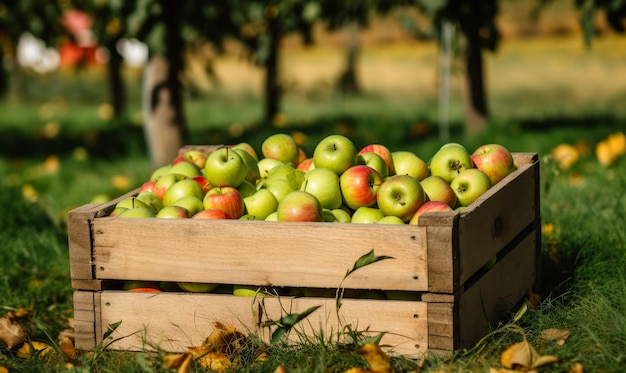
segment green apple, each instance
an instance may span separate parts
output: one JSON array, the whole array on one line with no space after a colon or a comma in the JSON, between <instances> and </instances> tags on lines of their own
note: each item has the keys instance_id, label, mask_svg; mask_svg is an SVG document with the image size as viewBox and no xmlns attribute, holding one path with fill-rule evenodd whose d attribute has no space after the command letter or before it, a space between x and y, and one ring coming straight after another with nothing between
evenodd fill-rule
<instances>
[{"instance_id":1,"label":"green apple","mask_svg":"<svg viewBox=\"0 0 626 373\"><path fill-rule=\"evenodd\" d=\"M322 210L323 220L321 221L325 222L329 222L332 223L337 222L337 220L335 216L330 209L327 209L323 208Z\"/></svg>"},{"instance_id":2,"label":"green apple","mask_svg":"<svg viewBox=\"0 0 626 373\"><path fill-rule=\"evenodd\" d=\"M467 207L476 200L492 186L489 177L482 171L475 168L462 170L451 182L450 185L455 194L456 194L459 205Z\"/></svg>"},{"instance_id":3,"label":"green apple","mask_svg":"<svg viewBox=\"0 0 626 373\"><path fill-rule=\"evenodd\" d=\"M246 180L245 180L235 189L237 189L243 198L244 198L253 194L256 193L257 189L255 185Z\"/></svg>"},{"instance_id":4,"label":"green apple","mask_svg":"<svg viewBox=\"0 0 626 373\"><path fill-rule=\"evenodd\" d=\"M204 191L198 182L192 179L185 178L177 182L168 188L165 192L163 199L163 205L168 206L174 203L180 199L187 196L192 196L202 200L204 197ZM210 189L212 190L216 188Z\"/></svg>"},{"instance_id":5,"label":"green apple","mask_svg":"<svg viewBox=\"0 0 626 373\"><path fill-rule=\"evenodd\" d=\"M339 181L339 177L331 170L324 168L316 168L304 174L304 180L301 185L300 190L313 194L320 202L322 208L329 209L339 208L342 204L342 198Z\"/></svg>"},{"instance_id":6,"label":"green apple","mask_svg":"<svg viewBox=\"0 0 626 373\"><path fill-rule=\"evenodd\" d=\"M294 166L298 163L299 155L299 147L293 138L289 135L281 133L279 134L275 134L268 137L263 141L261 149L264 157L278 160L284 163L293 165Z\"/></svg>"},{"instance_id":7,"label":"green apple","mask_svg":"<svg viewBox=\"0 0 626 373\"><path fill-rule=\"evenodd\" d=\"M447 144L442 147L435 153L430 161L430 169L431 175L441 176L448 184L463 170L474 168L473 162L470 155L464 147L453 142L452 144Z\"/></svg>"},{"instance_id":8,"label":"green apple","mask_svg":"<svg viewBox=\"0 0 626 373\"><path fill-rule=\"evenodd\" d=\"M315 168L325 168L329 169L338 175L340 175L349 168L356 165L357 161L357 149L351 140L342 135L331 135L326 137L319 142L314 150L313 161Z\"/></svg>"},{"instance_id":9,"label":"green apple","mask_svg":"<svg viewBox=\"0 0 626 373\"><path fill-rule=\"evenodd\" d=\"M286 195L279 203L277 210L277 220L287 222L319 222L323 221L322 207L318 199L312 194L302 191L296 190Z\"/></svg>"},{"instance_id":10,"label":"green apple","mask_svg":"<svg viewBox=\"0 0 626 373\"><path fill-rule=\"evenodd\" d=\"M117 217L122 218L151 218L155 217L155 213L150 208L142 207L136 207L132 208L129 208L120 213Z\"/></svg>"},{"instance_id":11,"label":"green apple","mask_svg":"<svg viewBox=\"0 0 626 373\"><path fill-rule=\"evenodd\" d=\"M174 205L164 207L156 213L156 218L188 218L191 216L186 208L180 206Z\"/></svg>"},{"instance_id":12,"label":"green apple","mask_svg":"<svg viewBox=\"0 0 626 373\"><path fill-rule=\"evenodd\" d=\"M267 177L273 169L281 165L282 165L286 164L278 160L270 158L263 158L257 162L257 165L259 169L259 174L262 179Z\"/></svg>"},{"instance_id":13,"label":"green apple","mask_svg":"<svg viewBox=\"0 0 626 373\"><path fill-rule=\"evenodd\" d=\"M376 224L382 224L395 225L393 224L402 225L406 223L400 218L396 216L390 215L382 218L376 221Z\"/></svg>"},{"instance_id":14,"label":"green apple","mask_svg":"<svg viewBox=\"0 0 626 373\"><path fill-rule=\"evenodd\" d=\"M383 179L387 178L389 175L389 168L387 164L383 158L377 153L373 152L366 152L358 155L357 163L366 165L376 170Z\"/></svg>"},{"instance_id":15,"label":"green apple","mask_svg":"<svg viewBox=\"0 0 626 373\"><path fill-rule=\"evenodd\" d=\"M256 160L247 152L243 149L239 148L233 148L232 150L238 153L243 160L246 167L246 173L245 180L253 184L256 184L257 180L261 179L260 175L260 171Z\"/></svg>"},{"instance_id":16,"label":"green apple","mask_svg":"<svg viewBox=\"0 0 626 373\"><path fill-rule=\"evenodd\" d=\"M131 208L140 207L149 209L153 209L145 202L141 200L134 196L131 197L128 197L122 200L116 204L116 208L123 208L127 209Z\"/></svg>"},{"instance_id":17,"label":"green apple","mask_svg":"<svg viewBox=\"0 0 626 373\"><path fill-rule=\"evenodd\" d=\"M232 146L232 149L242 149L252 156L252 157L257 163L259 160L259 158L254 148L249 143L245 142L242 142Z\"/></svg>"},{"instance_id":18,"label":"green apple","mask_svg":"<svg viewBox=\"0 0 626 373\"><path fill-rule=\"evenodd\" d=\"M385 180L378 190L377 199L378 206L385 216L392 215L397 216L407 223L421 205L425 202L426 198L425 194L418 180L408 175L395 175Z\"/></svg>"},{"instance_id":19,"label":"green apple","mask_svg":"<svg viewBox=\"0 0 626 373\"><path fill-rule=\"evenodd\" d=\"M236 151L230 150L227 146L216 150L209 155L206 161L204 171L204 175L208 181L213 187L222 186L226 186L235 187L239 186L246 176L247 169L244 161Z\"/></svg>"},{"instance_id":20,"label":"green apple","mask_svg":"<svg viewBox=\"0 0 626 373\"><path fill-rule=\"evenodd\" d=\"M177 163L171 167L167 173L172 174L170 173L180 174L184 175L189 178L193 178L197 176L201 176L202 172L200 168L195 164L187 161L184 161Z\"/></svg>"},{"instance_id":21,"label":"green apple","mask_svg":"<svg viewBox=\"0 0 626 373\"><path fill-rule=\"evenodd\" d=\"M139 200L147 204L155 213L159 211L163 206L163 202L155 193L145 190L139 192L136 197Z\"/></svg>"},{"instance_id":22,"label":"green apple","mask_svg":"<svg viewBox=\"0 0 626 373\"><path fill-rule=\"evenodd\" d=\"M158 178L155 183L154 189L154 193L161 199L163 199L166 191L173 185L177 182L186 178L186 176L179 174L173 174L169 173L164 175L163 175Z\"/></svg>"},{"instance_id":23,"label":"green apple","mask_svg":"<svg viewBox=\"0 0 626 373\"><path fill-rule=\"evenodd\" d=\"M183 290L188 292L199 293L209 293L215 291L219 284L207 283L184 282L178 282L177 285Z\"/></svg>"},{"instance_id":24,"label":"green apple","mask_svg":"<svg viewBox=\"0 0 626 373\"><path fill-rule=\"evenodd\" d=\"M424 179L420 182L428 200L433 201L439 201L447 204L454 209L457 203L457 199L456 195L450 186L442 177L435 175L431 175Z\"/></svg>"},{"instance_id":25,"label":"green apple","mask_svg":"<svg viewBox=\"0 0 626 373\"><path fill-rule=\"evenodd\" d=\"M269 190L265 189L260 189L254 194L243 199L247 214L255 216L256 219L263 220L267 218L271 213L275 212L278 206L278 201L275 197Z\"/></svg>"},{"instance_id":26,"label":"green apple","mask_svg":"<svg viewBox=\"0 0 626 373\"><path fill-rule=\"evenodd\" d=\"M305 175L304 171L298 169L288 164L283 164L272 169L264 180L262 180L262 184L266 186L270 184L276 180L282 180L286 181L293 190L297 190L301 187Z\"/></svg>"},{"instance_id":27,"label":"green apple","mask_svg":"<svg viewBox=\"0 0 626 373\"><path fill-rule=\"evenodd\" d=\"M192 216L204 209L203 201L196 196L184 196L173 203L166 207L177 206L183 208L188 212L188 216Z\"/></svg>"},{"instance_id":28,"label":"green apple","mask_svg":"<svg viewBox=\"0 0 626 373\"><path fill-rule=\"evenodd\" d=\"M169 171L172 167L171 163L163 166L159 167L152 172L150 176L149 181L155 181L161 176L169 172Z\"/></svg>"},{"instance_id":29,"label":"green apple","mask_svg":"<svg viewBox=\"0 0 626 373\"><path fill-rule=\"evenodd\" d=\"M345 223L350 223L352 218L350 213L344 209L342 208L335 208L337 209L332 209L331 211L335 217L336 222Z\"/></svg>"},{"instance_id":30,"label":"green apple","mask_svg":"<svg viewBox=\"0 0 626 373\"><path fill-rule=\"evenodd\" d=\"M364 224L372 224L383 218L384 216L383 212L380 209L372 207L363 206L358 208L354 211L352 216L351 223Z\"/></svg>"},{"instance_id":31,"label":"green apple","mask_svg":"<svg viewBox=\"0 0 626 373\"><path fill-rule=\"evenodd\" d=\"M261 291L260 287L256 286L234 285L233 288L233 295L237 296L248 297L265 297L266 295L265 293Z\"/></svg>"},{"instance_id":32,"label":"green apple","mask_svg":"<svg viewBox=\"0 0 626 373\"><path fill-rule=\"evenodd\" d=\"M272 221L276 222L278 221L277 212L275 211L267 216L264 220L267 221Z\"/></svg>"},{"instance_id":33,"label":"green apple","mask_svg":"<svg viewBox=\"0 0 626 373\"><path fill-rule=\"evenodd\" d=\"M395 173L399 175L403 174L411 176L420 181L429 176L430 174L430 170L427 163L414 153L409 151L396 151L392 153L393 162L395 169Z\"/></svg>"}]
</instances>

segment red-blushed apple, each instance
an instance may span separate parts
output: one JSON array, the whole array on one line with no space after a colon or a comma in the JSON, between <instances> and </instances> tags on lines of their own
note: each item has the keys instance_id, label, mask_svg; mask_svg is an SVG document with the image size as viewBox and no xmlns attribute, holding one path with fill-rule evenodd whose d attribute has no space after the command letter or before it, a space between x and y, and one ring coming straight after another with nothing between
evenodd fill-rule
<instances>
[{"instance_id":1,"label":"red-blushed apple","mask_svg":"<svg viewBox=\"0 0 626 373\"><path fill-rule=\"evenodd\" d=\"M144 191L155 192L155 189L156 181L146 181L140 186L139 191L140 192Z\"/></svg>"},{"instance_id":2,"label":"red-blushed apple","mask_svg":"<svg viewBox=\"0 0 626 373\"><path fill-rule=\"evenodd\" d=\"M199 150L191 149L193 150L188 150L183 153L183 158L189 162L193 163L200 169L204 169L206 161L207 157L208 159L208 155L206 152Z\"/></svg>"},{"instance_id":3,"label":"red-blushed apple","mask_svg":"<svg viewBox=\"0 0 626 373\"><path fill-rule=\"evenodd\" d=\"M310 170L312 165L313 165L313 158L311 157L302 161L297 165L297 169L299 169L305 172L309 171Z\"/></svg>"},{"instance_id":4,"label":"red-blushed apple","mask_svg":"<svg viewBox=\"0 0 626 373\"><path fill-rule=\"evenodd\" d=\"M260 220L265 220L269 215L277 210L278 205L278 201L275 197L269 190L265 189L260 189L253 194L243 199L247 214L254 216L255 219Z\"/></svg>"},{"instance_id":5,"label":"red-blushed apple","mask_svg":"<svg viewBox=\"0 0 626 373\"><path fill-rule=\"evenodd\" d=\"M483 172L475 168L462 170L460 174L453 179L450 185L457 197L458 204L461 206L467 207L476 200L491 187L491 182L488 176Z\"/></svg>"},{"instance_id":6,"label":"red-blushed apple","mask_svg":"<svg viewBox=\"0 0 626 373\"><path fill-rule=\"evenodd\" d=\"M385 145L379 144L369 144L362 148L358 153L360 155L367 152L372 152L376 153L381 156L386 163L388 167L390 177L396 173L392 154L390 150Z\"/></svg>"},{"instance_id":7,"label":"red-blushed apple","mask_svg":"<svg viewBox=\"0 0 626 373\"><path fill-rule=\"evenodd\" d=\"M184 197L188 196L192 196L202 200L205 194L202 188L199 183L192 179L186 178L177 182L169 187L166 191L163 198L163 206L167 206L172 204Z\"/></svg>"},{"instance_id":8,"label":"red-blushed apple","mask_svg":"<svg viewBox=\"0 0 626 373\"><path fill-rule=\"evenodd\" d=\"M253 157L253 159L258 163L259 159L258 155L255 150L249 143L245 142L242 142L231 146L231 148L236 149L242 149L244 150Z\"/></svg>"},{"instance_id":9,"label":"red-blushed apple","mask_svg":"<svg viewBox=\"0 0 626 373\"><path fill-rule=\"evenodd\" d=\"M232 187L214 187L204 196L203 203L205 210L216 209L221 209L234 219L238 219L244 214L245 208L244 202L238 190Z\"/></svg>"},{"instance_id":10,"label":"red-blushed apple","mask_svg":"<svg viewBox=\"0 0 626 373\"><path fill-rule=\"evenodd\" d=\"M396 151L392 153L393 162L395 169L395 174L399 175L403 174L411 176L420 181L429 176L430 174L430 170L427 163L414 153L409 151Z\"/></svg>"},{"instance_id":11,"label":"red-blushed apple","mask_svg":"<svg viewBox=\"0 0 626 373\"><path fill-rule=\"evenodd\" d=\"M205 209L204 208L203 201L195 196L186 196L177 200L172 204L166 207L175 206L184 208L188 212L188 216L192 216L197 213Z\"/></svg>"},{"instance_id":12,"label":"red-blushed apple","mask_svg":"<svg viewBox=\"0 0 626 373\"><path fill-rule=\"evenodd\" d=\"M363 164L368 166L376 170L383 179L387 178L389 175L389 169L387 164L383 158L379 154L372 152L366 152L358 155L357 160L357 164Z\"/></svg>"},{"instance_id":13,"label":"red-blushed apple","mask_svg":"<svg viewBox=\"0 0 626 373\"><path fill-rule=\"evenodd\" d=\"M364 165L356 165L351 167L341 174L340 179L340 187L345 205L354 210L363 206L371 206L375 204L377 193L383 181L380 175L371 167Z\"/></svg>"},{"instance_id":14,"label":"red-blushed apple","mask_svg":"<svg viewBox=\"0 0 626 373\"><path fill-rule=\"evenodd\" d=\"M205 164L204 175L212 186L226 186L237 187L245 178L247 170L244 161L238 153L226 147L222 147L212 152L208 157Z\"/></svg>"},{"instance_id":15,"label":"red-blushed apple","mask_svg":"<svg viewBox=\"0 0 626 373\"><path fill-rule=\"evenodd\" d=\"M286 195L279 203L277 210L277 220L280 222L319 222L323 221L323 214L321 205L317 198L311 194L303 191L296 190Z\"/></svg>"},{"instance_id":16,"label":"red-blushed apple","mask_svg":"<svg viewBox=\"0 0 626 373\"><path fill-rule=\"evenodd\" d=\"M313 194L319 201L322 207L322 208L331 209L339 208L342 204L342 196L339 183L339 177L331 170L324 168L317 168L307 172L304 176L304 180L301 185L300 190Z\"/></svg>"},{"instance_id":17,"label":"red-blushed apple","mask_svg":"<svg viewBox=\"0 0 626 373\"><path fill-rule=\"evenodd\" d=\"M309 158L304 150L300 147L298 149L299 153L298 160L296 165L297 167L300 163Z\"/></svg>"},{"instance_id":18,"label":"red-blushed apple","mask_svg":"<svg viewBox=\"0 0 626 373\"><path fill-rule=\"evenodd\" d=\"M158 291L162 290L161 289L160 285L158 282L146 281L136 281L132 280L130 281L124 281L122 285L122 289L128 291L130 291L134 289L143 289L139 291L149 291L147 290L142 290L145 289L150 289Z\"/></svg>"},{"instance_id":19,"label":"red-blushed apple","mask_svg":"<svg viewBox=\"0 0 626 373\"><path fill-rule=\"evenodd\" d=\"M431 175L441 176L446 182L450 183L454 177L464 170L474 168L474 166L470 155L464 147L455 143L450 143L444 145L435 153L430 161L430 167Z\"/></svg>"},{"instance_id":20,"label":"red-blushed apple","mask_svg":"<svg viewBox=\"0 0 626 373\"><path fill-rule=\"evenodd\" d=\"M156 180L154 189L154 193L161 199L163 199L166 191L173 185L177 182L186 178L186 176L179 174L166 174L161 176Z\"/></svg>"},{"instance_id":21,"label":"red-blushed apple","mask_svg":"<svg viewBox=\"0 0 626 373\"><path fill-rule=\"evenodd\" d=\"M327 168L339 175L351 167L357 165L357 149L351 140L342 135L329 135L320 141L315 148L313 156L315 168Z\"/></svg>"},{"instance_id":22,"label":"red-blushed apple","mask_svg":"<svg viewBox=\"0 0 626 373\"><path fill-rule=\"evenodd\" d=\"M205 193L209 191L212 187L212 186L204 176L197 176L192 179L199 183Z\"/></svg>"},{"instance_id":23,"label":"red-blushed apple","mask_svg":"<svg viewBox=\"0 0 626 373\"><path fill-rule=\"evenodd\" d=\"M372 207L363 206L356 209L353 214L351 219L351 223L360 224L373 224L384 217L384 215L380 209Z\"/></svg>"},{"instance_id":24,"label":"red-blushed apple","mask_svg":"<svg viewBox=\"0 0 626 373\"><path fill-rule=\"evenodd\" d=\"M425 201L426 197L419 181L413 177L406 175L394 175L385 180L380 187L377 194L377 202L378 206L385 216L391 215L396 216L406 222L409 221L415 212Z\"/></svg>"},{"instance_id":25,"label":"red-blushed apple","mask_svg":"<svg viewBox=\"0 0 626 373\"><path fill-rule=\"evenodd\" d=\"M443 202L447 204L452 208L456 207L457 201L456 195L450 186L441 176L431 175L424 179L420 182L423 189L426 194L428 200L433 201L438 201Z\"/></svg>"},{"instance_id":26,"label":"red-blushed apple","mask_svg":"<svg viewBox=\"0 0 626 373\"><path fill-rule=\"evenodd\" d=\"M409 221L409 224L417 225L419 221L419 216L423 214L428 212L449 211L453 211L453 209L447 204L443 202L437 201L427 201L416 211Z\"/></svg>"},{"instance_id":27,"label":"red-blushed apple","mask_svg":"<svg viewBox=\"0 0 626 373\"><path fill-rule=\"evenodd\" d=\"M375 224L400 225L404 225L405 223L402 219L396 216L390 215L389 216L385 216L382 218L376 221Z\"/></svg>"},{"instance_id":28,"label":"red-blushed apple","mask_svg":"<svg viewBox=\"0 0 626 373\"><path fill-rule=\"evenodd\" d=\"M233 219L229 214L222 210L218 209L210 209L208 210L204 210L197 213L190 218L195 219L218 220L223 219Z\"/></svg>"},{"instance_id":29,"label":"red-blushed apple","mask_svg":"<svg viewBox=\"0 0 626 373\"><path fill-rule=\"evenodd\" d=\"M129 292L142 293L156 293L163 292L163 290L156 288L146 287L144 288L135 288L128 290Z\"/></svg>"},{"instance_id":30,"label":"red-blushed apple","mask_svg":"<svg viewBox=\"0 0 626 373\"><path fill-rule=\"evenodd\" d=\"M486 144L477 148L471 156L471 158L476 168L484 172L489 178L493 186L516 169L512 155L508 149L501 145L497 144Z\"/></svg>"},{"instance_id":31,"label":"red-blushed apple","mask_svg":"<svg viewBox=\"0 0 626 373\"><path fill-rule=\"evenodd\" d=\"M237 148L231 149L238 153L241 157L246 167L246 175L244 180L246 180L254 185L260 177L261 179L259 168L257 163L251 155L243 149Z\"/></svg>"},{"instance_id":32,"label":"red-blushed apple","mask_svg":"<svg viewBox=\"0 0 626 373\"><path fill-rule=\"evenodd\" d=\"M184 157L183 155L179 155L175 157L170 164L172 165L172 166L182 162L186 162L187 161Z\"/></svg>"},{"instance_id":33,"label":"red-blushed apple","mask_svg":"<svg viewBox=\"0 0 626 373\"><path fill-rule=\"evenodd\" d=\"M167 173L170 174L174 173L175 174L180 174L184 175L189 178L193 178L197 176L201 176L202 172L200 168L195 164L184 160L172 166Z\"/></svg>"},{"instance_id":34,"label":"red-blushed apple","mask_svg":"<svg viewBox=\"0 0 626 373\"><path fill-rule=\"evenodd\" d=\"M275 134L268 137L264 140L261 147L262 153L265 158L270 158L278 160L284 163L293 165L294 167L297 165L299 157L299 147L293 138L289 134L278 133L280 134Z\"/></svg>"},{"instance_id":35,"label":"red-blushed apple","mask_svg":"<svg viewBox=\"0 0 626 373\"><path fill-rule=\"evenodd\" d=\"M155 193L148 191L141 191L137 194L136 198L141 201L147 204L155 213L159 211L163 206L163 201L160 199L158 197Z\"/></svg>"},{"instance_id":36,"label":"red-blushed apple","mask_svg":"<svg viewBox=\"0 0 626 373\"><path fill-rule=\"evenodd\" d=\"M156 215L156 218L189 218L190 214L189 214L187 209L183 207L175 205L171 205L162 208Z\"/></svg>"}]
</instances>

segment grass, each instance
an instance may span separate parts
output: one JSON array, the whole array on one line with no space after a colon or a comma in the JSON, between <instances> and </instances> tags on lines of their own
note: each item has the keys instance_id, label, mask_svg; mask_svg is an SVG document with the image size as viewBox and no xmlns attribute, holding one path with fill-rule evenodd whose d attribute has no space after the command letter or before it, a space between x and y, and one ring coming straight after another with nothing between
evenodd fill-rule
<instances>
[{"instance_id":1,"label":"grass","mask_svg":"<svg viewBox=\"0 0 626 373\"><path fill-rule=\"evenodd\" d=\"M557 41L564 49L549 49L549 41L507 46L489 61L493 117L489 131L476 139L464 138L458 84L453 103L452 141L463 142L469 149L486 142L499 142L516 151L537 151L541 157L541 214L545 230L542 243L543 261L542 303L528 310L517 323L538 353L559 355L561 362L539 369L542 373L567 371L578 361L589 371L620 372L626 357L626 239L623 229L626 218L624 157L606 169L599 165L592 153L585 154L571 170L562 171L548 157L555 144L584 142L591 147L610 133L621 130L626 116L621 105L624 95L616 61L624 55L620 49L597 43L597 54L581 56L572 51L574 42ZM88 93L75 92L63 99L48 100L42 93L33 94L31 103L2 102L0 124L0 175L0 228L0 316L23 308L29 313L22 321L31 340L48 342L55 349L45 357L20 358L0 343L0 366L13 371L63 371L66 367L56 336L69 325L73 313L65 220L68 209L88 203L97 193L116 197L145 181L148 168L141 128L132 125L138 115L137 103L131 103L126 123L108 122L100 107L105 98L95 90L102 78L96 74L88 86L70 85L72 77L64 76L65 84ZM305 135L307 151L326 133L346 133L360 145L377 140L395 149L409 149L426 158L439 146L432 71L419 74L408 60L427 61L433 57L422 51L394 49L396 76L379 76L366 72L367 94L347 99L328 95L328 79L319 68L286 99L284 126L267 130L256 127L261 105L254 89L242 84L255 73L249 69L237 70L242 89L208 94L187 104L193 143L203 144L248 141L257 146L270 131L298 132ZM267 346L253 339L239 353L239 372L272 372L281 363L291 372L342 372L353 366L366 366L362 357L353 353L359 332L349 331L344 334L303 336L300 344ZM458 352L450 358L430 357L418 368L398 356L391 360L398 371L488 371L489 367L499 367L499 356L508 344L522 340L521 330L502 325L472 350ZM93 354L82 353L72 371L121 372L167 372L158 353L128 354L97 349ZM383 78L398 82L398 76L429 82L422 91L393 96L393 84L384 85ZM541 338L542 330L556 327L571 332L562 347ZM366 56L364 71L375 71L392 62L381 62L383 50L372 49ZM312 59L315 68L332 52L302 51L289 58ZM576 66L593 73L576 81L573 89L562 76L577 74ZM52 77L43 83L30 76L30 83L56 85ZM254 361L262 350L269 357L265 362ZM607 92L600 89L613 79L615 83ZM521 60L525 70L517 70ZM606 70L598 69L606 61Z\"/></svg>"}]
</instances>

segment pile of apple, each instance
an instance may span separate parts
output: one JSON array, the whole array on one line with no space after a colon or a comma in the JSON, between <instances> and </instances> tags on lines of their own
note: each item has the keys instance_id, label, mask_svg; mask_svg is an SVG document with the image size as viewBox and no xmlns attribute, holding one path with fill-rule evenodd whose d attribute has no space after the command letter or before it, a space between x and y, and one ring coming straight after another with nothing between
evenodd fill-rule
<instances>
[{"instance_id":1,"label":"pile of apple","mask_svg":"<svg viewBox=\"0 0 626 373\"><path fill-rule=\"evenodd\" d=\"M392 151L382 144L370 144L359 150L350 139L341 135L330 135L320 141L309 158L289 134L274 134L265 139L262 144L262 157L247 143L221 147L209 153L195 149L188 150L166 165L155 170L148 181L141 186L137 195L120 201L111 215L121 217L142 217L209 219L237 219L288 222L328 222L394 224L417 224L419 215L425 212L454 210L468 206L494 185L515 170L512 155L506 148L498 144L482 145L470 154L463 145L455 143L444 144L427 163L411 151Z\"/></svg>"}]
</instances>

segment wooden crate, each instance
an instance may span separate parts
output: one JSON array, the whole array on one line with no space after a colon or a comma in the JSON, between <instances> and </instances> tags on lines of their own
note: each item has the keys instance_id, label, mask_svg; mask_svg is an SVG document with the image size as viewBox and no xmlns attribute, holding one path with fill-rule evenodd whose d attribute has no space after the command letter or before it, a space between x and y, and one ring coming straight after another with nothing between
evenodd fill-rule
<instances>
[{"instance_id":1,"label":"wooden crate","mask_svg":"<svg viewBox=\"0 0 626 373\"><path fill-rule=\"evenodd\" d=\"M301 324L305 333L331 332L346 324L372 333L387 332L380 343L390 346L393 352L416 358L427 352L447 352L471 346L514 309L532 286L537 284L540 242L539 164L536 153L515 153L516 170L465 210L422 215L419 225L371 225L328 223L283 223L259 221L168 219L122 219L107 217L118 201L137 192L132 192L106 204L88 204L70 211L68 228L72 286L76 289L74 299L76 347L87 351L102 343L110 343L109 348L119 350L144 350L157 346L168 351L184 351L187 347L201 344L213 329L213 322L217 321L265 336L271 331L258 327L261 320L278 319L285 312L298 312L316 305L322 306ZM402 299L345 298L337 316L334 298L288 296L254 298L238 297L228 293L187 293L183 292L137 293L118 290L117 283L128 280L240 284L281 289L336 288L357 259L370 251L394 258L375 263L355 271L342 282L347 294L373 289L400 294ZM121 321L121 325L108 338L102 339L108 326ZM486 265L495 255L498 261L490 269Z\"/></svg>"}]
</instances>

